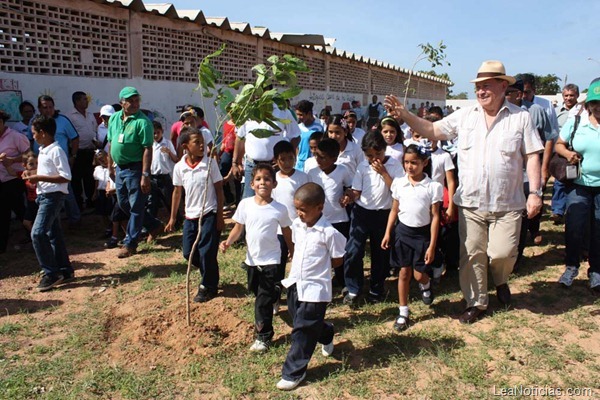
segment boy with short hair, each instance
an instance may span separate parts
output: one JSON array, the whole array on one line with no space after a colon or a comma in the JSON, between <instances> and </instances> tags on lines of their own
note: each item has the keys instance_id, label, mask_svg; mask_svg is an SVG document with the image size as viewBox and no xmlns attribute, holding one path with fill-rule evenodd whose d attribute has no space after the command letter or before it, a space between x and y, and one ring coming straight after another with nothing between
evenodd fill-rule
<instances>
[{"instance_id":1,"label":"boy with short hair","mask_svg":"<svg viewBox=\"0 0 600 400\"><path fill-rule=\"evenodd\" d=\"M44 274L37 288L41 292L47 291L66 280L74 278L74 272L70 262L62 232L60 220L60 213L68 193L68 185L72 176L67 155L55 139L56 125L54 118L41 115L32 120L31 128L34 140L40 145L37 171L24 171L22 177L33 183L37 183L37 201L39 208L31 232L32 241L35 252Z\"/></svg>"},{"instance_id":2,"label":"boy with short hair","mask_svg":"<svg viewBox=\"0 0 600 400\"><path fill-rule=\"evenodd\" d=\"M255 295L255 330L257 337L250 349L251 352L264 352L268 350L272 338L274 334L272 322L273 316L273 307L279 296L276 286L278 273L278 267L282 258L280 244L276 241L277 231L279 227L288 247L290 255L293 255L293 244L291 240L290 220L287 210L284 205L272 199L272 191L277 185L275 170L270 165L258 163L253 169L250 184L255 193L253 197L244 198L239 204L233 217L235 224L227 239L221 243L220 248L224 252L239 238L245 226L246 232L247 251L245 263L247 267L248 279L248 287Z\"/></svg>"},{"instance_id":3,"label":"boy with short hair","mask_svg":"<svg viewBox=\"0 0 600 400\"><path fill-rule=\"evenodd\" d=\"M284 205L287 209L290 221L293 221L297 216L296 210L294 206L294 195L297 189L309 181L308 175L301 171L294 168L296 161L296 153L293 145L289 142L284 140L277 143L274 147L274 160L279 170L276 175L277 185L273 190L272 196L274 200ZM280 296L281 288L279 282L285 277L285 269L287 261L288 249L280 229L278 229L278 238L281 248L281 260L278 268L277 281L277 286ZM278 303L276 303L273 310L275 315L278 311Z\"/></svg>"},{"instance_id":4,"label":"boy with short hair","mask_svg":"<svg viewBox=\"0 0 600 400\"><path fill-rule=\"evenodd\" d=\"M323 211L324 216L332 225L336 229L347 239L349 234L350 224L350 219L346 207L344 192L346 188L351 187L353 178L353 173L344 165L340 164L336 164L340 150L339 144L335 139L326 138L319 142L315 155L318 167L309 171L308 174L310 181L318 184L324 189L325 195L325 199ZM334 271L334 285L344 287L344 275L342 267L337 267Z\"/></svg>"},{"instance_id":5,"label":"boy with short hair","mask_svg":"<svg viewBox=\"0 0 600 400\"><path fill-rule=\"evenodd\" d=\"M323 214L325 199L325 191L317 183L307 183L298 189L294 197L294 202L298 216L294 221L292 227L293 242L297 245L292 261L292 266L289 276L281 282L287 289L288 310L293 320L292 343L282 369L282 379L276 384L279 390L292 390L305 378L307 366L313 353L317 343L321 343L323 356L330 356L334 349L333 340L334 332L333 325L324 321L327 305L332 299L332 285L331 268L342 265L347 240L327 220Z\"/></svg>"},{"instance_id":6,"label":"boy with short hair","mask_svg":"<svg viewBox=\"0 0 600 400\"><path fill-rule=\"evenodd\" d=\"M183 157L175 166L173 174L173 182L174 188L172 198L170 219L165 229L166 233L174 230L182 194L185 189L185 219L183 229L183 257L188 260L192 256L192 264L199 267L202 277L197 294L193 300L199 303L208 301L218 295L219 269L217 258L220 234L224 226L223 211L224 199L221 175L216 161L212 158L205 156L203 136L196 127L184 126L180 132L180 141L182 148L186 153ZM198 234L200 216L202 217L201 226L201 236L195 253L191 254L193 244ZM206 191L206 204L202 202ZM207 179L209 163L210 163L210 174Z\"/></svg>"},{"instance_id":7,"label":"boy with short hair","mask_svg":"<svg viewBox=\"0 0 600 400\"><path fill-rule=\"evenodd\" d=\"M304 163L304 173L308 173L311 169L318 168L318 164L317 164L315 156L318 146L319 142L324 138L324 132L318 131L319 132L314 132L310 135L309 140L309 145L311 156Z\"/></svg>"}]
</instances>

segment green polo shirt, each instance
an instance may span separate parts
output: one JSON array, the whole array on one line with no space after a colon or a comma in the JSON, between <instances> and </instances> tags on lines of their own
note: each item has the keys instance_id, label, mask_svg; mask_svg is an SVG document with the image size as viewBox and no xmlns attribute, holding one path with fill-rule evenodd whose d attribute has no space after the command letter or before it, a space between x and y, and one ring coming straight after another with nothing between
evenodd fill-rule
<instances>
[{"instance_id":1,"label":"green polo shirt","mask_svg":"<svg viewBox=\"0 0 600 400\"><path fill-rule=\"evenodd\" d=\"M109 122L107 137L111 145L110 150L113 161L119 165L143 161L144 148L152 147L153 139L153 126L151 122L141 110L123 120L123 111L121 110L112 115Z\"/></svg>"}]
</instances>

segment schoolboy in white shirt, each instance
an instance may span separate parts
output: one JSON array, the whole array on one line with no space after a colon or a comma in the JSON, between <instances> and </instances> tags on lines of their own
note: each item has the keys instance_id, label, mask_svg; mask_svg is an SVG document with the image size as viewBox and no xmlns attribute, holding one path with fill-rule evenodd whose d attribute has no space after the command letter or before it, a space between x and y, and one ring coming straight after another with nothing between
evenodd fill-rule
<instances>
[{"instance_id":1,"label":"schoolboy in white shirt","mask_svg":"<svg viewBox=\"0 0 600 400\"><path fill-rule=\"evenodd\" d=\"M56 123L54 118L41 115L33 119L31 126L34 140L40 145L37 171L24 171L22 177L33 183L37 183L37 201L39 208L31 232L32 243L37 257L44 274L37 288L41 292L47 291L66 280L74 278L74 272L69 259L61 227L60 213L68 192L68 185L72 177L67 155L58 143L53 139L56 132Z\"/></svg>"},{"instance_id":2,"label":"schoolboy in white shirt","mask_svg":"<svg viewBox=\"0 0 600 400\"><path fill-rule=\"evenodd\" d=\"M331 225L323 215L325 196L324 190L317 183L307 183L298 189L294 197L294 202L298 215L292 226L293 238L296 247L289 276L281 282L288 289L287 296L288 310L293 320L292 343L282 369L282 379L276 384L279 390L292 390L305 379L307 366L318 342L322 344L322 354L329 357L334 351L333 339L334 333L333 325L324 321L327 305L332 299L332 283L331 268L342 265L346 242L344 236Z\"/></svg>"},{"instance_id":3,"label":"schoolboy in white shirt","mask_svg":"<svg viewBox=\"0 0 600 400\"><path fill-rule=\"evenodd\" d=\"M154 135L154 141L152 147L151 178L151 193L148 199L147 207L149 212L153 217L157 216L159 208L164 205L166 209L170 211L173 189L172 175L175 164L179 160L172 142L164 137L162 125L157 121L153 121Z\"/></svg>"},{"instance_id":4,"label":"schoolboy in white shirt","mask_svg":"<svg viewBox=\"0 0 600 400\"><path fill-rule=\"evenodd\" d=\"M183 255L186 260L192 257L192 264L199 267L202 277L197 294L193 300L200 303L207 301L218 295L219 269L217 258L220 234L224 227L223 211L224 199L222 180L218 165L214 159L206 156L204 148L204 137L196 127L184 126L181 130L179 138L182 148L186 153L183 157L175 166L173 176L173 190L170 219L165 228L166 232L174 231L183 189L185 192L185 219L183 227ZM199 227L199 220L202 215L201 236L195 253L191 254L193 244L197 236ZM211 163L209 176L207 180L209 162ZM202 203L206 191L206 204Z\"/></svg>"},{"instance_id":5,"label":"schoolboy in white shirt","mask_svg":"<svg viewBox=\"0 0 600 400\"><path fill-rule=\"evenodd\" d=\"M264 352L268 350L272 338L274 334L272 322L273 318L273 306L277 302L279 294L276 288L278 269L281 258L281 249L277 237L277 231L279 227L289 249L290 256L294 249L291 239L290 220L286 207L272 199L273 188L277 185L275 172L271 165L258 163L252 170L250 185L256 195L244 199L240 202L233 217L235 224L227 239L221 243L220 248L224 252L240 237L245 227L246 233L247 250L245 263L247 267L248 279L248 287L255 295L255 324L256 340L250 348L250 352Z\"/></svg>"}]
</instances>

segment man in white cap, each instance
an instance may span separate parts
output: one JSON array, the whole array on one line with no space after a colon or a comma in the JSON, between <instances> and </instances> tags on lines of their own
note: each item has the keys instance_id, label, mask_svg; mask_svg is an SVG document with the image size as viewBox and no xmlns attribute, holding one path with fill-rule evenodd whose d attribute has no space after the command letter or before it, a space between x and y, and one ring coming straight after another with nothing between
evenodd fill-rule
<instances>
[{"instance_id":1,"label":"man in white cap","mask_svg":"<svg viewBox=\"0 0 600 400\"><path fill-rule=\"evenodd\" d=\"M102 119L102 123L98 127L96 139L96 147L108 153L108 141L107 137L108 129L108 122L110 118L115 112L114 106L109 105L104 105L100 110L100 118Z\"/></svg>"},{"instance_id":2,"label":"man in white cap","mask_svg":"<svg viewBox=\"0 0 600 400\"><path fill-rule=\"evenodd\" d=\"M459 184L454 199L459 211L460 259L460 283L467 308L459 318L461 323L473 323L484 315L488 306L487 277L489 267L497 289L498 300L505 306L509 305L511 296L507 281L516 261L521 223L521 211L526 208L529 219L539 213L542 205L541 174L539 157L544 147L527 112L505 100L506 88L516 82L514 78L506 75L504 65L498 61L484 61L479 69L474 82L478 105L458 110L439 121L432 123L409 112L396 97L387 96L385 103L388 112L398 119L402 119L413 129L426 138L436 140L450 140L458 137ZM525 200L522 168L525 161L530 187L529 196Z\"/></svg>"}]
</instances>

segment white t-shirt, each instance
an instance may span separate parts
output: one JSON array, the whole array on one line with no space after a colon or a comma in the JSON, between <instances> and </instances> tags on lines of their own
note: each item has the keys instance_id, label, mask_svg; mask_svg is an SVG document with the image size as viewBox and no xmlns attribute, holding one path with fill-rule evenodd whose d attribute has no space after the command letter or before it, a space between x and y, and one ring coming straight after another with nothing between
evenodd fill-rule
<instances>
[{"instance_id":1,"label":"white t-shirt","mask_svg":"<svg viewBox=\"0 0 600 400\"><path fill-rule=\"evenodd\" d=\"M345 254L346 238L331 225L323 215L313 226L309 227L298 218L294 220L292 227L292 235L295 247L291 270L288 277L281 282L284 287L288 288L296 283L299 301L308 302L331 302L332 295L331 258L342 258Z\"/></svg>"},{"instance_id":2,"label":"white t-shirt","mask_svg":"<svg viewBox=\"0 0 600 400\"><path fill-rule=\"evenodd\" d=\"M237 136L241 138L245 138L245 155L252 160L261 161L270 161L274 158L273 149L274 145L282 140L289 140L301 136L300 128L289 110L281 110L274 104L273 113L274 117L284 120L288 120L287 125L280 122L275 122L281 130L280 132L274 132L273 135L267 138L258 138L250 132L256 129L267 129L273 131L273 128L263 122L259 123L255 121L249 121L237 130Z\"/></svg>"},{"instance_id":3,"label":"white t-shirt","mask_svg":"<svg viewBox=\"0 0 600 400\"><path fill-rule=\"evenodd\" d=\"M108 183L110 179L109 174L109 169L104 167L100 165L99 165L95 167L93 174L94 179L98 182L97 190L106 190L107 184Z\"/></svg>"},{"instance_id":4,"label":"white t-shirt","mask_svg":"<svg viewBox=\"0 0 600 400\"><path fill-rule=\"evenodd\" d=\"M307 174L296 169L290 177L282 177L281 172L277 172L277 186L273 189L272 194L273 199L285 206L288 211L288 216L292 222L297 217L297 213L294 204L294 194L299 187L309 182L309 178ZM281 233L278 228L278 234Z\"/></svg>"},{"instance_id":5,"label":"white t-shirt","mask_svg":"<svg viewBox=\"0 0 600 400\"><path fill-rule=\"evenodd\" d=\"M386 150L385 155L393 158L402 164L403 164L403 161L404 147L402 143L394 143L396 144L386 146Z\"/></svg>"},{"instance_id":6,"label":"white t-shirt","mask_svg":"<svg viewBox=\"0 0 600 400\"><path fill-rule=\"evenodd\" d=\"M276 264L280 264L281 252L280 245L277 239L277 227L285 228L290 226L292 222L289 217L286 207L274 200L269 204L261 205L257 204L254 196L243 199L239 204L233 217L235 222L245 225L247 249L245 261L247 265L254 266L260 266Z\"/></svg>"},{"instance_id":7,"label":"white t-shirt","mask_svg":"<svg viewBox=\"0 0 600 400\"><path fill-rule=\"evenodd\" d=\"M437 182L433 181L427 176L422 180L413 186L405 175L405 177L394 179L391 189L393 198L399 201L399 207L398 218L405 225L416 228L428 225L431 221L431 206L438 202L442 202L443 198L443 187Z\"/></svg>"},{"instance_id":8,"label":"white t-shirt","mask_svg":"<svg viewBox=\"0 0 600 400\"><path fill-rule=\"evenodd\" d=\"M60 176L70 181L72 177L67 155L58 143L56 141L47 146L41 146L39 149L37 175L52 176ZM64 183L55 183L38 181L37 185L36 194L42 194L60 192L68 195L68 182Z\"/></svg>"},{"instance_id":9,"label":"white t-shirt","mask_svg":"<svg viewBox=\"0 0 600 400\"><path fill-rule=\"evenodd\" d=\"M311 157L307 159L304 164L304 172L308 174L308 173L311 169L318 168L318 164L315 157Z\"/></svg>"},{"instance_id":10,"label":"white t-shirt","mask_svg":"<svg viewBox=\"0 0 600 400\"><path fill-rule=\"evenodd\" d=\"M392 202L391 189L386 185L382 176L373 169L369 163L365 160L359 164L358 168L353 180L352 185L353 190L361 191L361 195L355 202L360 206L369 210L383 210L391 208ZM405 174L403 167L398 161L389 156L384 165L392 179L403 177Z\"/></svg>"},{"instance_id":11,"label":"white t-shirt","mask_svg":"<svg viewBox=\"0 0 600 400\"><path fill-rule=\"evenodd\" d=\"M103 122L98 126L97 133L97 139L100 144L100 145L105 142L104 141L107 136L108 131L108 127ZM101 149L107 153L108 153L109 149L109 144L107 140L107 142L103 149Z\"/></svg>"},{"instance_id":12,"label":"white t-shirt","mask_svg":"<svg viewBox=\"0 0 600 400\"><path fill-rule=\"evenodd\" d=\"M431 179L439 183L444 187L445 176L446 172L455 169L452 159L451 155L447 152L441 149L442 148L438 148L433 152L431 154L431 158L432 174Z\"/></svg>"},{"instance_id":13,"label":"white t-shirt","mask_svg":"<svg viewBox=\"0 0 600 400\"><path fill-rule=\"evenodd\" d=\"M344 187L351 187L353 174L343 165L337 165L335 169L328 175L319 168L310 170L308 174L310 181L319 184L324 190L326 199L324 205L323 214L328 221L333 224L350 221L346 209L341 206L339 202L344 193Z\"/></svg>"},{"instance_id":14,"label":"white t-shirt","mask_svg":"<svg viewBox=\"0 0 600 400\"><path fill-rule=\"evenodd\" d=\"M171 141L167 139L163 136L162 140L159 142L154 141L152 147L153 155L152 153L151 174L154 175L159 175L168 174L172 176L175 163L172 160L168 153L164 153L161 149L165 146L171 153L176 154L175 149Z\"/></svg>"},{"instance_id":15,"label":"white t-shirt","mask_svg":"<svg viewBox=\"0 0 600 400\"><path fill-rule=\"evenodd\" d=\"M213 158L203 157L201 161L193 168L187 163L188 156L187 154L174 166L173 177L173 186L183 186L185 193L185 217L188 219L196 219L203 215L217 210L217 199L216 192L214 187L215 183L222 181L222 177L220 173L218 165ZM204 211L202 214L202 202L205 189L208 190ZM206 179L208 175L208 159L211 164L210 176L207 187L206 183Z\"/></svg>"},{"instance_id":16,"label":"white t-shirt","mask_svg":"<svg viewBox=\"0 0 600 400\"><path fill-rule=\"evenodd\" d=\"M347 145L343 152L341 151L338 156L336 164L346 166L353 175L356 171L357 165L364 160L364 154L360 146L353 142L347 140Z\"/></svg>"}]
</instances>

